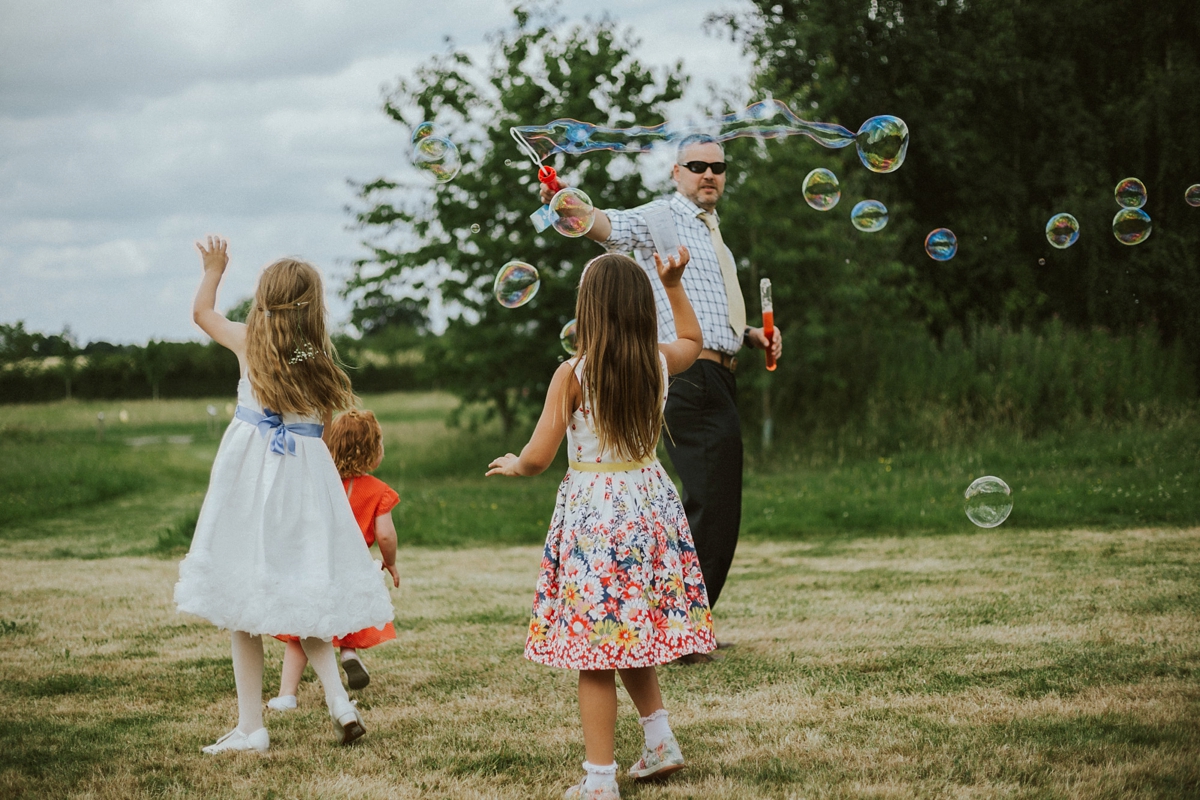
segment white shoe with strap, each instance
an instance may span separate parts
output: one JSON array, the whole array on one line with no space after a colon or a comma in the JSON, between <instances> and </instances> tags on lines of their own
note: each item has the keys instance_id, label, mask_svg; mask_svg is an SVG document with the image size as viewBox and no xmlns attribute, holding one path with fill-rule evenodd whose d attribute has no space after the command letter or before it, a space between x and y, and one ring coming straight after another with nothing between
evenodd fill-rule
<instances>
[{"instance_id":1,"label":"white shoe with strap","mask_svg":"<svg viewBox=\"0 0 1200 800\"><path fill-rule=\"evenodd\" d=\"M330 708L330 713L335 731L339 735L341 744L346 745L362 737L366 732L360 715L355 703L348 700L337 700Z\"/></svg>"},{"instance_id":2,"label":"white shoe with strap","mask_svg":"<svg viewBox=\"0 0 1200 800\"><path fill-rule=\"evenodd\" d=\"M213 744L203 747L202 752L209 755L231 751L248 751L252 750L261 753L267 752L269 748L269 737L267 729L263 727L249 734L243 733L240 729L236 728L224 735Z\"/></svg>"}]
</instances>

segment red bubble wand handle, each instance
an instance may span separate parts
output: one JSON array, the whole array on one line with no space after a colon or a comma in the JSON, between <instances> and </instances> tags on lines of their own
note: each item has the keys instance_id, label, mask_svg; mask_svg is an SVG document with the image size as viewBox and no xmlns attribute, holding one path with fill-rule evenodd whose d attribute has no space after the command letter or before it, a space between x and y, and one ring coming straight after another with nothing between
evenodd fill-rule
<instances>
[{"instance_id":1,"label":"red bubble wand handle","mask_svg":"<svg viewBox=\"0 0 1200 800\"><path fill-rule=\"evenodd\" d=\"M539 167L537 175L540 182L544 185L552 192L556 193L563 188L557 179L557 174L555 169L547 165L543 165Z\"/></svg>"},{"instance_id":2,"label":"red bubble wand handle","mask_svg":"<svg viewBox=\"0 0 1200 800\"><path fill-rule=\"evenodd\" d=\"M773 372L776 368L776 362L773 350L774 320L771 281L765 278L760 281L760 292L764 335L767 341L767 347L765 351L766 369Z\"/></svg>"}]
</instances>

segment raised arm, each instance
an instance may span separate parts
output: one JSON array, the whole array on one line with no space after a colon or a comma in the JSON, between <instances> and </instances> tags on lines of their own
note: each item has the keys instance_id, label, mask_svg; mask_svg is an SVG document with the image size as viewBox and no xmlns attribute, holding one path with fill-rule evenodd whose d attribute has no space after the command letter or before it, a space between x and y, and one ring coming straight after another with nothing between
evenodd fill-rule
<instances>
[{"instance_id":1,"label":"raised arm","mask_svg":"<svg viewBox=\"0 0 1200 800\"><path fill-rule=\"evenodd\" d=\"M529 476L540 474L551 464L565 435L567 420L563 410L573 408L578 404L580 389L574 374L574 363L566 360L556 371L548 391L544 407L532 437L519 456L509 453L492 461L486 475Z\"/></svg>"},{"instance_id":2,"label":"raised arm","mask_svg":"<svg viewBox=\"0 0 1200 800\"><path fill-rule=\"evenodd\" d=\"M669 374L677 374L689 368L699 355L703 346L703 338L698 320L682 284L682 277L690 256L687 247L680 245L678 256L669 256L665 264L657 253L653 254L656 266L670 303L675 324L677 339L673 342L658 345L665 356Z\"/></svg>"},{"instance_id":3,"label":"raised arm","mask_svg":"<svg viewBox=\"0 0 1200 800\"><path fill-rule=\"evenodd\" d=\"M194 300L193 309L193 319L200 328L215 341L234 352L244 368L246 344L246 325L229 320L215 308L218 288L228 263L228 241L209 235L207 239L207 248L200 242L195 242L202 259L204 274Z\"/></svg>"}]
</instances>

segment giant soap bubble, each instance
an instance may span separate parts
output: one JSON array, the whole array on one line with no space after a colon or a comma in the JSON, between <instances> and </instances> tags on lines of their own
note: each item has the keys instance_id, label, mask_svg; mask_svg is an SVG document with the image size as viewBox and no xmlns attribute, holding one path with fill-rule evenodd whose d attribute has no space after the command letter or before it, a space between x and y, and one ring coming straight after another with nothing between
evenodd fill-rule
<instances>
[{"instance_id":1,"label":"giant soap bubble","mask_svg":"<svg viewBox=\"0 0 1200 800\"><path fill-rule=\"evenodd\" d=\"M1194 184L1185 190L1185 200L1191 207L1200 207L1200 184Z\"/></svg>"},{"instance_id":2,"label":"giant soap bubble","mask_svg":"<svg viewBox=\"0 0 1200 800\"><path fill-rule=\"evenodd\" d=\"M1073 215L1066 213L1061 213L1053 215L1046 225L1045 232L1047 239L1052 246L1058 249L1066 249L1075 243L1079 236L1079 223Z\"/></svg>"},{"instance_id":3,"label":"giant soap bubble","mask_svg":"<svg viewBox=\"0 0 1200 800\"><path fill-rule=\"evenodd\" d=\"M498 272L494 282L493 293L499 303L506 308L513 309L521 306L532 300L540 287L540 278L537 270L530 264L515 260L507 263Z\"/></svg>"},{"instance_id":4,"label":"giant soap bubble","mask_svg":"<svg viewBox=\"0 0 1200 800\"><path fill-rule=\"evenodd\" d=\"M832 171L824 168L815 168L805 177L802 187L803 196L807 204L814 209L820 211L827 211L835 207L840 199L840 190L838 178Z\"/></svg>"},{"instance_id":5,"label":"giant soap bubble","mask_svg":"<svg viewBox=\"0 0 1200 800\"><path fill-rule=\"evenodd\" d=\"M719 142L744 137L771 139L804 134L826 148L838 149L855 144L861 161L870 170L882 173L892 172L903 164L910 135L906 124L897 117L885 115L873 117L864 122L856 133L838 124L803 120L781 101L772 98L756 102L745 109L694 125L680 127L665 123L655 126L606 127L573 119L557 119L545 124L513 127L510 132L522 148L539 164L554 153L577 154L598 151L629 153L649 152L656 145L678 141L692 133L706 133Z\"/></svg>"}]
</instances>

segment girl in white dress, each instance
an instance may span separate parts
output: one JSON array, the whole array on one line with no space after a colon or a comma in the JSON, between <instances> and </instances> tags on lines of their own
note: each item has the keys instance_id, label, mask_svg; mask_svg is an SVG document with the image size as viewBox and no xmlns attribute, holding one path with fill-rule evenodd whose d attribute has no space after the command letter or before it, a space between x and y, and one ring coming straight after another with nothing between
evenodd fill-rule
<instances>
[{"instance_id":1,"label":"girl in white dress","mask_svg":"<svg viewBox=\"0 0 1200 800\"><path fill-rule=\"evenodd\" d=\"M562 482L547 537L524 655L537 663L578 671L580 712L586 753L585 778L566 792L566 800L619 800L614 747L617 674L637 707L645 738L642 756L628 772L636 780L658 780L684 767L684 758L668 723L655 667L692 654L711 652L716 645L705 586L684 509L671 480L655 456L667 390L667 375L687 370L702 351L701 329L681 282L689 253L681 246L679 256L655 261L675 319L677 341L659 345L654 297L648 276L633 259L612 253L595 258L584 270L577 301L579 353L555 372L536 431L519 456L510 453L491 462L488 475L537 475L550 465L565 434L568 440L569 469Z\"/></svg>"},{"instance_id":2,"label":"girl in white dress","mask_svg":"<svg viewBox=\"0 0 1200 800\"><path fill-rule=\"evenodd\" d=\"M347 375L336 364L327 332L321 279L315 267L294 259L282 259L264 268L245 324L230 321L215 310L216 292L228 262L227 241L210 236L206 246L197 242L205 272L194 302L193 319L212 339L236 353L241 372L236 413L221 441L189 553L181 564L174 597L179 610L202 617L232 632L232 658L238 697L239 726L202 750L206 753L246 750L267 751L270 741L262 717L263 634L297 634L321 682L335 729L344 745L365 733L360 715L343 688L330 638L371 627L382 627L393 619L391 600L347 502L338 473L322 437L334 410L350 407L355 401Z\"/></svg>"}]
</instances>

